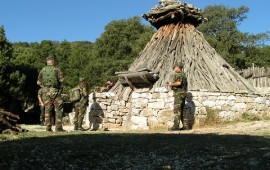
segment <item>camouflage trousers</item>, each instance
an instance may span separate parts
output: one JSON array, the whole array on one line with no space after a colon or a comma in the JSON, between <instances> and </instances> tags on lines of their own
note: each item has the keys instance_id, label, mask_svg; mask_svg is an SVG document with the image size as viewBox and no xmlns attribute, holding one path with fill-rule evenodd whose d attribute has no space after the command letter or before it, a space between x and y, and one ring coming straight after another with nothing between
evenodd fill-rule
<instances>
[{"instance_id":1,"label":"camouflage trousers","mask_svg":"<svg viewBox=\"0 0 270 170\"><path fill-rule=\"evenodd\" d=\"M75 127L81 127L82 125L83 120L85 115L86 110L86 106L84 105L78 105L80 106L75 106L74 108L75 116L73 122Z\"/></svg>"},{"instance_id":2,"label":"camouflage trousers","mask_svg":"<svg viewBox=\"0 0 270 170\"><path fill-rule=\"evenodd\" d=\"M180 120L183 126L183 128L185 128L187 123L187 120L184 119L184 109L186 94L187 93L180 90L175 90L174 93L174 123L173 128L179 128Z\"/></svg>"},{"instance_id":3,"label":"camouflage trousers","mask_svg":"<svg viewBox=\"0 0 270 170\"><path fill-rule=\"evenodd\" d=\"M45 122L45 107L40 105L40 123Z\"/></svg>"},{"instance_id":4,"label":"camouflage trousers","mask_svg":"<svg viewBox=\"0 0 270 170\"><path fill-rule=\"evenodd\" d=\"M46 130L49 131L51 130L52 124L51 120L52 116L53 108L55 111L55 129L56 131L60 131L63 129L62 124L63 106L63 100L60 94L58 94L58 89L54 88L46 88L45 86L44 90L43 101L44 101L45 109L45 120Z\"/></svg>"}]
</instances>

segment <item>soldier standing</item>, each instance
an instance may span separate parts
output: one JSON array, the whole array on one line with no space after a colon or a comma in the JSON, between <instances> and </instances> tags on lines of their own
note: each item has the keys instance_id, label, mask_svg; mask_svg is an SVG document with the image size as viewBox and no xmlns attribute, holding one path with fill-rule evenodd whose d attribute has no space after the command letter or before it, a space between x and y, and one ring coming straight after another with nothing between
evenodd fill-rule
<instances>
[{"instance_id":1,"label":"soldier standing","mask_svg":"<svg viewBox=\"0 0 270 170\"><path fill-rule=\"evenodd\" d=\"M43 126L45 125L45 110L44 103L42 97L43 93L43 89L41 87L38 91L38 98L40 109L40 125Z\"/></svg>"},{"instance_id":2,"label":"soldier standing","mask_svg":"<svg viewBox=\"0 0 270 170\"><path fill-rule=\"evenodd\" d=\"M61 132L66 130L63 130L62 122L63 108L63 100L61 96L63 85L64 80L62 71L57 67L55 66L56 62L54 57L53 56L49 56L48 58L47 56L47 66L43 67L38 76L38 79L37 84L40 85L43 90L43 100L45 108L45 119L46 131L52 131L51 114L52 116L53 107L55 110L55 131Z\"/></svg>"},{"instance_id":3,"label":"soldier standing","mask_svg":"<svg viewBox=\"0 0 270 170\"><path fill-rule=\"evenodd\" d=\"M176 64L173 69L174 69L175 73L174 78L174 82L171 82L167 84L167 85L171 87L171 88L174 92L174 124L172 128L169 130L179 130L179 127L180 119L183 126L182 127L180 130L184 130L188 127L186 127L186 123L184 121L184 110L185 100L187 92L187 78L185 74L182 70L183 68L183 64Z\"/></svg>"},{"instance_id":4,"label":"soldier standing","mask_svg":"<svg viewBox=\"0 0 270 170\"><path fill-rule=\"evenodd\" d=\"M74 109L75 115L73 123L74 123L74 130L76 130L85 131L85 130L82 126L83 120L85 115L86 109L88 102L88 93L86 88L85 79L83 78L79 78L79 85L77 85L78 90L79 88L80 95L80 99L76 102L74 104Z\"/></svg>"}]
</instances>

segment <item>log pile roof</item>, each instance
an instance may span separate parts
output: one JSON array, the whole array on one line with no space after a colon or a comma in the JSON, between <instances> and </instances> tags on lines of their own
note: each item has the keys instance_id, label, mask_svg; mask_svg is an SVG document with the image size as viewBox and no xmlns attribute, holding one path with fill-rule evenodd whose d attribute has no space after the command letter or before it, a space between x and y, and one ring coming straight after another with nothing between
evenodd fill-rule
<instances>
[{"instance_id":1,"label":"log pile roof","mask_svg":"<svg viewBox=\"0 0 270 170\"><path fill-rule=\"evenodd\" d=\"M141 16L152 24L150 25L152 25L158 29L160 27L167 24L172 23L189 23L195 26L197 26L203 22L203 21L207 21L207 19L203 17L202 13L203 11L199 8L194 7L192 4L190 4L176 0L160 0L159 5L158 5L151 9L148 13L142 15L144 16Z\"/></svg>"}]
</instances>

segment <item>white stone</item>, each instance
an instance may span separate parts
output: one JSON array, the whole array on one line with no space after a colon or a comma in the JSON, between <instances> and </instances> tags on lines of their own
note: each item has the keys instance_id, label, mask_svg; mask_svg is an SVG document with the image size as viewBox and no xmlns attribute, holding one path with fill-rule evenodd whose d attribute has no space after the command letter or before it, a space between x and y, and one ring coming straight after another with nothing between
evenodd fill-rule
<instances>
[{"instance_id":1,"label":"white stone","mask_svg":"<svg viewBox=\"0 0 270 170\"><path fill-rule=\"evenodd\" d=\"M147 93L139 93L133 92L132 95L132 99L144 98L148 98L149 94Z\"/></svg>"},{"instance_id":2,"label":"white stone","mask_svg":"<svg viewBox=\"0 0 270 170\"><path fill-rule=\"evenodd\" d=\"M133 99L132 102L132 107L138 108L142 108L140 109L147 107L148 102L149 100L145 98L140 98L142 99Z\"/></svg>"},{"instance_id":3,"label":"white stone","mask_svg":"<svg viewBox=\"0 0 270 170\"><path fill-rule=\"evenodd\" d=\"M219 106L227 106L228 105L228 101L226 100L218 100L217 102L216 100L216 105Z\"/></svg>"},{"instance_id":4,"label":"white stone","mask_svg":"<svg viewBox=\"0 0 270 170\"><path fill-rule=\"evenodd\" d=\"M228 100L228 96L221 95L223 96L219 96L218 99L219 100Z\"/></svg>"},{"instance_id":5,"label":"white stone","mask_svg":"<svg viewBox=\"0 0 270 170\"><path fill-rule=\"evenodd\" d=\"M106 92L104 93L106 97L110 98L115 96L115 93L111 92Z\"/></svg>"},{"instance_id":6,"label":"white stone","mask_svg":"<svg viewBox=\"0 0 270 170\"><path fill-rule=\"evenodd\" d=\"M255 98L254 102L257 103L262 104L266 103L266 99L262 97L259 97Z\"/></svg>"},{"instance_id":7,"label":"white stone","mask_svg":"<svg viewBox=\"0 0 270 170\"><path fill-rule=\"evenodd\" d=\"M270 100L266 100L266 102L265 102L267 106L270 106Z\"/></svg>"},{"instance_id":8,"label":"white stone","mask_svg":"<svg viewBox=\"0 0 270 170\"><path fill-rule=\"evenodd\" d=\"M168 92L169 90L165 87L157 87L159 88L155 88L154 91L155 92Z\"/></svg>"},{"instance_id":9,"label":"white stone","mask_svg":"<svg viewBox=\"0 0 270 170\"><path fill-rule=\"evenodd\" d=\"M217 93L213 92L215 93L209 93L209 96L220 96L221 94L222 93Z\"/></svg>"},{"instance_id":10,"label":"white stone","mask_svg":"<svg viewBox=\"0 0 270 170\"><path fill-rule=\"evenodd\" d=\"M132 107L131 106L131 103L127 103L126 106L128 108Z\"/></svg>"},{"instance_id":11,"label":"white stone","mask_svg":"<svg viewBox=\"0 0 270 170\"><path fill-rule=\"evenodd\" d=\"M119 110L119 109L118 105L111 105L111 110L115 111Z\"/></svg>"},{"instance_id":12,"label":"white stone","mask_svg":"<svg viewBox=\"0 0 270 170\"><path fill-rule=\"evenodd\" d=\"M194 103L196 107L201 107L202 105L199 101L195 100L193 100Z\"/></svg>"},{"instance_id":13,"label":"white stone","mask_svg":"<svg viewBox=\"0 0 270 170\"><path fill-rule=\"evenodd\" d=\"M121 108L123 109L119 109L119 112L128 113L129 111L129 109L125 108Z\"/></svg>"},{"instance_id":14,"label":"white stone","mask_svg":"<svg viewBox=\"0 0 270 170\"><path fill-rule=\"evenodd\" d=\"M107 118L112 118L114 116L113 113L114 112L108 112L105 114Z\"/></svg>"},{"instance_id":15,"label":"white stone","mask_svg":"<svg viewBox=\"0 0 270 170\"><path fill-rule=\"evenodd\" d=\"M139 116L141 111L141 109L132 108L132 115L134 115Z\"/></svg>"},{"instance_id":16,"label":"white stone","mask_svg":"<svg viewBox=\"0 0 270 170\"><path fill-rule=\"evenodd\" d=\"M149 116L151 117L148 117L148 123L150 127L154 127L158 125L158 121L157 117L153 116Z\"/></svg>"},{"instance_id":17,"label":"white stone","mask_svg":"<svg viewBox=\"0 0 270 170\"><path fill-rule=\"evenodd\" d=\"M248 106L244 103L235 103L233 107L232 106L232 110L237 111L245 110L247 107Z\"/></svg>"},{"instance_id":18,"label":"white stone","mask_svg":"<svg viewBox=\"0 0 270 170\"><path fill-rule=\"evenodd\" d=\"M229 111L223 111L219 113L219 117L227 120L231 120L235 119L236 115L235 112Z\"/></svg>"},{"instance_id":19,"label":"white stone","mask_svg":"<svg viewBox=\"0 0 270 170\"><path fill-rule=\"evenodd\" d=\"M174 104L172 103L165 103L165 105L164 109L166 109L173 110L174 106Z\"/></svg>"},{"instance_id":20,"label":"white stone","mask_svg":"<svg viewBox=\"0 0 270 170\"><path fill-rule=\"evenodd\" d=\"M145 117L153 116L153 110L148 108L143 109L140 113L140 116Z\"/></svg>"},{"instance_id":21,"label":"white stone","mask_svg":"<svg viewBox=\"0 0 270 170\"><path fill-rule=\"evenodd\" d=\"M148 103L148 108L159 109L163 109L165 106L165 102L163 101L158 101L160 102Z\"/></svg>"},{"instance_id":22,"label":"white stone","mask_svg":"<svg viewBox=\"0 0 270 170\"><path fill-rule=\"evenodd\" d=\"M207 107L211 107L209 108L214 107L216 106L216 102L215 101L207 100L202 103L203 105L203 106Z\"/></svg>"},{"instance_id":23,"label":"white stone","mask_svg":"<svg viewBox=\"0 0 270 170\"><path fill-rule=\"evenodd\" d=\"M236 99L237 98L233 95L229 95L231 96L228 96L228 100L231 101L235 101Z\"/></svg>"},{"instance_id":24,"label":"white stone","mask_svg":"<svg viewBox=\"0 0 270 170\"><path fill-rule=\"evenodd\" d=\"M96 97L96 98L100 98L105 99L107 98L105 93L96 93L92 95Z\"/></svg>"},{"instance_id":25,"label":"white stone","mask_svg":"<svg viewBox=\"0 0 270 170\"><path fill-rule=\"evenodd\" d=\"M116 123L116 120L113 118L108 118L108 122L111 123Z\"/></svg>"},{"instance_id":26,"label":"white stone","mask_svg":"<svg viewBox=\"0 0 270 170\"><path fill-rule=\"evenodd\" d=\"M174 97L168 97L167 99L166 97L164 101L166 102L173 103L174 101Z\"/></svg>"},{"instance_id":27,"label":"white stone","mask_svg":"<svg viewBox=\"0 0 270 170\"><path fill-rule=\"evenodd\" d=\"M158 112L158 110L154 110L153 112L153 116L157 117L158 115L159 110Z\"/></svg>"},{"instance_id":28,"label":"white stone","mask_svg":"<svg viewBox=\"0 0 270 170\"><path fill-rule=\"evenodd\" d=\"M168 121L172 121L174 117L174 115L173 111L169 110L163 110L159 112L158 115L158 122L163 123Z\"/></svg>"},{"instance_id":29,"label":"white stone","mask_svg":"<svg viewBox=\"0 0 270 170\"><path fill-rule=\"evenodd\" d=\"M173 97L174 93L173 91L169 91L168 93L169 97Z\"/></svg>"},{"instance_id":30,"label":"white stone","mask_svg":"<svg viewBox=\"0 0 270 170\"><path fill-rule=\"evenodd\" d=\"M114 111L111 113L115 116L118 116L119 115L119 111Z\"/></svg>"},{"instance_id":31,"label":"white stone","mask_svg":"<svg viewBox=\"0 0 270 170\"><path fill-rule=\"evenodd\" d=\"M120 101L120 106L124 106L125 107L126 106L126 102L124 101Z\"/></svg>"},{"instance_id":32,"label":"white stone","mask_svg":"<svg viewBox=\"0 0 270 170\"><path fill-rule=\"evenodd\" d=\"M132 99L136 99L140 98L140 94L142 93L133 92L131 96Z\"/></svg>"},{"instance_id":33,"label":"white stone","mask_svg":"<svg viewBox=\"0 0 270 170\"><path fill-rule=\"evenodd\" d=\"M132 124L131 129L135 129L136 130L140 129L144 130L148 130L149 128L147 125L147 118L145 117L131 116L131 121L133 125ZM135 125L137 126L134 126Z\"/></svg>"}]
</instances>

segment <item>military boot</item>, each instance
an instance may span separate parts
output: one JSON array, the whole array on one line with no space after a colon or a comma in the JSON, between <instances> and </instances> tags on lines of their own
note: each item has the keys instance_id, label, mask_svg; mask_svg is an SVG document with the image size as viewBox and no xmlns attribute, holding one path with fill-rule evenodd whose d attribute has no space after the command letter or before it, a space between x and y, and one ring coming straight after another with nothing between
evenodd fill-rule
<instances>
[{"instance_id":1,"label":"military boot","mask_svg":"<svg viewBox=\"0 0 270 170\"><path fill-rule=\"evenodd\" d=\"M40 126L45 126L45 122L43 121L41 121Z\"/></svg>"},{"instance_id":2,"label":"military boot","mask_svg":"<svg viewBox=\"0 0 270 170\"><path fill-rule=\"evenodd\" d=\"M80 119L79 118L78 125L78 129L77 130L81 131L85 131L87 130L82 127L82 121L84 120Z\"/></svg>"},{"instance_id":3,"label":"military boot","mask_svg":"<svg viewBox=\"0 0 270 170\"><path fill-rule=\"evenodd\" d=\"M85 129L81 126L79 126L77 130L82 131L86 131L86 129Z\"/></svg>"}]
</instances>

